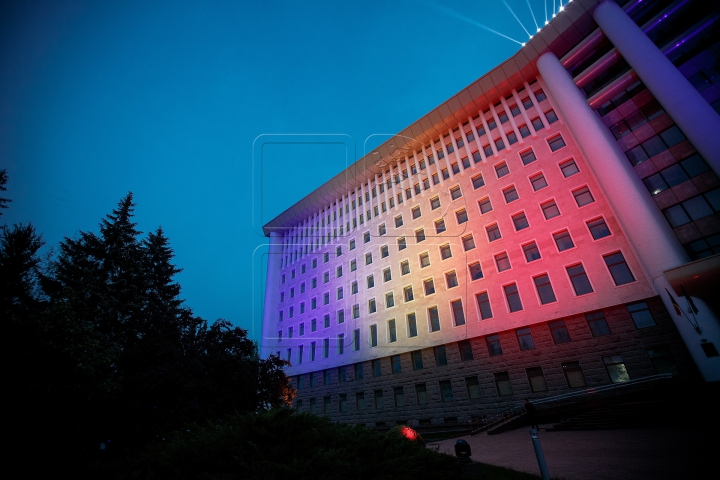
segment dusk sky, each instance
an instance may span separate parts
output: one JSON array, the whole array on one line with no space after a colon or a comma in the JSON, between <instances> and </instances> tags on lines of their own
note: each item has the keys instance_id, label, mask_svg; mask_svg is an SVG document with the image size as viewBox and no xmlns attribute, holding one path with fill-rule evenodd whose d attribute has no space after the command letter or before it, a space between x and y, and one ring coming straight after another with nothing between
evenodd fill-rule
<instances>
[{"instance_id":1,"label":"dusk sky","mask_svg":"<svg viewBox=\"0 0 720 480\"><path fill-rule=\"evenodd\" d=\"M9 172L6 196L14 200L3 213L2 223L33 223L50 248L82 231L98 231L98 224L128 191L134 192L138 229L146 233L162 225L175 251L183 297L195 313L211 321L222 317L260 337L262 247L267 241L259 228L393 134L397 133L516 52L534 30L560 3L542 0L341 2L141 1L25 1L4 1L0 7L0 168ZM292 138L311 138L306 134L338 134L354 151L337 144L292 145ZM253 157L253 141L263 134L287 134L288 145L271 146ZM252 162L263 163L262 194L252 192ZM253 205L262 206L262 218L252 218Z\"/></svg>"}]
</instances>

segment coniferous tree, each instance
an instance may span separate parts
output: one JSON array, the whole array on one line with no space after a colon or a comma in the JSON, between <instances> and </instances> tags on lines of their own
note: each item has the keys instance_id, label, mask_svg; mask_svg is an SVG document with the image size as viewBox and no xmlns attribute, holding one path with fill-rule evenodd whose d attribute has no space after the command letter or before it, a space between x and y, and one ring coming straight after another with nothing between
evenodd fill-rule
<instances>
[{"instance_id":1,"label":"coniferous tree","mask_svg":"<svg viewBox=\"0 0 720 480\"><path fill-rule=\"evenodd\" d=\"M7 171L4 169L0 171L0 191L7 191L5 184L7 183L8 179ZM13 201L11 200L0 196L0 218L2 215L2 210L9 207L5 204Z\"/></svg>"}]
</instances>

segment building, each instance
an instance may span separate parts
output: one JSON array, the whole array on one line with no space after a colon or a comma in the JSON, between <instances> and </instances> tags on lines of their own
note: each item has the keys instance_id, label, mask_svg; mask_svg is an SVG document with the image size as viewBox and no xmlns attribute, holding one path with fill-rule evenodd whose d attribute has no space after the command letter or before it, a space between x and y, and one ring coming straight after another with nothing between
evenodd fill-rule
<instances>
[{"instance_id":1,"label":"building","mask_svg":"<svg viewBox=\"0 0 720 480\"><path fill-rule=\"evenodd\" d=\"M720 381L720 331L717 294L720 283L720 47L718 7L702 1L629 1L621 7L613 1L573 0L517 53L264 226L270 244L261 354L276 354L292 363L287 369L297 388L296 408L352 423L430 425L458 422L531 399L673 371L689 381Z\"/></svg>"}]
</instances>

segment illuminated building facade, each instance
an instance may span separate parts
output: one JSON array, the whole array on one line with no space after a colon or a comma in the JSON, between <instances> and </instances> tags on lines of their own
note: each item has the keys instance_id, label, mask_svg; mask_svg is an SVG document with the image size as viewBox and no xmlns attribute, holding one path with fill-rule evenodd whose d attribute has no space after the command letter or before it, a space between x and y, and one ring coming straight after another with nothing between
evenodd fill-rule
<instances>
[{"instance_id":1,"label":"illuminated building facade","mask_svg":"<svg viewBox=\"0 0 720 480\"><path fill-rule=\"evenodd\" d=\"M263 227L270 240L261 354L275 354L293 363L287 370L297 388L296 408L351 423L429 425L462 422L520 401L672 371L689 381L720 381L720 327L715 313L720 273L720 94L718 12L705 1L632 1L621 6L611 1L575 0L511 58L389 140Z\"/></svg>"}]
</instances>

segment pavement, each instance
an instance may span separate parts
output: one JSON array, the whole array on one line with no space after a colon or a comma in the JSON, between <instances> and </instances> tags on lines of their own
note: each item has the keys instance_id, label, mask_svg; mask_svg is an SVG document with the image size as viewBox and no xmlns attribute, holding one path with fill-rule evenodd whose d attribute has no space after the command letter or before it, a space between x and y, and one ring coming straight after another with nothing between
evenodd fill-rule
<instances>
[{"instance_id":1,"label":"pavement","mask_svg":"<svg viewBox=\"0 0 720 480\"><path fill-rule=\"evenodd\" d=\"M626 480L705 479L720 478L720 432L717 427L695 428L660 428L576 431L544 431L549 425L541 425L538 435L551 478L559 480ZM454 455L454 447L457 439L462 438L470 444L472 452L471 460L504 467L519 471L541 475L533 446L529 426L518 429L495 435L480 434L427 443L429 448L437 448L439 452Z\"/></svg>"}]
</instances>

